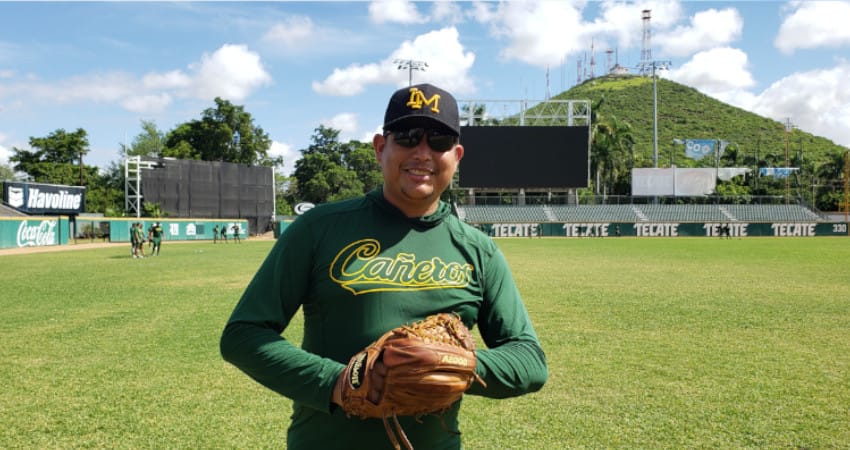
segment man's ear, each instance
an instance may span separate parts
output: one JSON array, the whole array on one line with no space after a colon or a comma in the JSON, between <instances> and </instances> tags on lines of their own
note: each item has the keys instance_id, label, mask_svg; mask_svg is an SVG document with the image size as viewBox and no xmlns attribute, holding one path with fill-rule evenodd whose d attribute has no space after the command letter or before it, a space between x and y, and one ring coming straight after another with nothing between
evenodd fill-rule
<instances>
[{"instance_id":1,"label":"man's ear","mask_svg":"<svg viewBox=\"0 0 850 450\"><path fill-rule=\"evenodd\" d=\"M379 163L381 162L381 156L383 152L384 148L386 144L386 138L383 134L377 133L373 137L373 146L376 158Z\"/></svg>"},{"instance_id":2,"label":"man's ear","mask_svg":"<svg viewBox=\"0 0 850 450\"><path fill-rule=\"evenodd\" d=\"M458 144L455 149L456 155L456 161L458 161L459 162L462 158L464 154L464 148L462 145Z\"/></svg>"}]
</instances>

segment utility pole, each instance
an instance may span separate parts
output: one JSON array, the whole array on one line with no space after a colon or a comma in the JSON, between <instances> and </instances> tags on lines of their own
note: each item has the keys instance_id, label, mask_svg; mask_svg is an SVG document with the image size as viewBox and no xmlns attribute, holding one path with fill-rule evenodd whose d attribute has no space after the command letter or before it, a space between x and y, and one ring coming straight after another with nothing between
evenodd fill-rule
<instances>
[{"instance_id":1,"label":"utility pole","mask_svg":"<svg viewBox=\"0 0 850 450\"><path fill-rule=\"evenodd\" d=\"M794 126L790 119L791 118L787 118L784 124L785 134L785 169L789 172L785 179L785 202L787 205L790 201L790 159L789 155L790 151L790 134Z\"/></svg>"},{"instance_id":2,"label":"utility pole","mask_svg":"<svg viewBox=\"0 0 850 450\"><path fill-rule=\"evenodd\" d=\"M845 222L850 222L847 217L850 217L850 150L845 151L844 187L844 196L843 207L845 214ZM850 235L850 229L848 229L848 235Z\"/></svg>"},{"instance_id":3,"label":"utility pole","mask_svg":"<svg viewBox=\"0 0 850 450\"><path fill-rule=\"evenodd\" d=\"M409 73L409 86L412 86L412 74L414 70L424 71L428 66L427 62L410 59L397 59L392 62L397 64L397 69L400 70L406 69Z\"/></svg>"},{"instance_id":4,"label":"utility pole","mask_svg":"<svg viewBox=\"0 0 850 450\"><path fill-rule=\"evenodd\" d=\"M643 67L644 63L639 66L640 71L649 70L652 76L653 88L653 167L658 169L658 122L657 91L657 81L656 70L667 70L672 64L670 61L658 61L654 60L644 64L648 65L648 69Z\"/></svg>"},{"instance_id":5,"label":"utility pole","mask_svg":"<svg viewBox=\"0 0 850 450\"><path fill-rule=\"evenodd\" d=\"M653 82L653 158L654 168L658 168L658 142L657 119L657 83L656 70L669 68L672 64L670 61L661 61L653 60L651 54L651 10L647 9L642 11L642 20L643 28L642 43L641 60L638 66L639 74L644 75L651 74Z\"/></svg>"}]
</instances>

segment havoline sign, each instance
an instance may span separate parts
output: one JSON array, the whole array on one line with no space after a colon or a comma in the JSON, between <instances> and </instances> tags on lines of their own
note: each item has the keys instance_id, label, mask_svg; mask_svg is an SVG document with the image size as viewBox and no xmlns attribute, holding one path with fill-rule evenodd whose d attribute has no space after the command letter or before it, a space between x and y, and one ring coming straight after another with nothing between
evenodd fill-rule
<instances>
[{"instance_id":1,"label":"havoline sign","mask_svg":"<svg viewBox=\"0 0 850 450\"><path fill-rule=\"evenodd\" d=\"M75 215L85 211L85 187L19 182L8 182L4 183L4 200L7 205L20 211L31 214L62 214Z\"/></svg>"}]
</instances>

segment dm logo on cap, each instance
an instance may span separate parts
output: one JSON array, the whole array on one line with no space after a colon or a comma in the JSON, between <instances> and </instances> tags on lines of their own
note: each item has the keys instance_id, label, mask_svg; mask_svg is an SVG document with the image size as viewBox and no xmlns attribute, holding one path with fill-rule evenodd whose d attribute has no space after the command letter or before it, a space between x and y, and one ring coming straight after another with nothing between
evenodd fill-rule
<instances>
[{"instance_id":1,"label":"dm logo on cap","mask_svg":"<svg viewBox=\"0 0 850 450\"><path fill-rule=\"evenodd\" d=\"M440 94L433 94L430 99L426 97L423 91L413 86L410 90L410 100L405 104L413 109L422 109L423 105L432 105L430 109L433 112L439 114L439 106Z\"/></svg>"}]
</instances>

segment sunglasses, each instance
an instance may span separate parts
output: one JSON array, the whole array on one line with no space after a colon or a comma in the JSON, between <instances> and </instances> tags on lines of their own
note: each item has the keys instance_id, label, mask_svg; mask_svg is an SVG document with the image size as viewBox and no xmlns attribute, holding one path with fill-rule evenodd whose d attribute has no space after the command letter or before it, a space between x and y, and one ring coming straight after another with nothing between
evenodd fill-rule
<instances>
[{"instance_id":1,"label":"sunglasses","mask_svg":"<svg viewBox=\"0 0 850 450\"><path fill-rule=\"evenodd\" d=\"M384 136L392 134L395 143L403 147L410 148L416 147L422 140L425 137L430 148L435 151L440 152L446 152L452 149L458 142L458 137L451 134L446 134L442 131L433 129L417 128L410 128L412 129L393 131L387 131Z\"/></svg>"}]
</instances>

